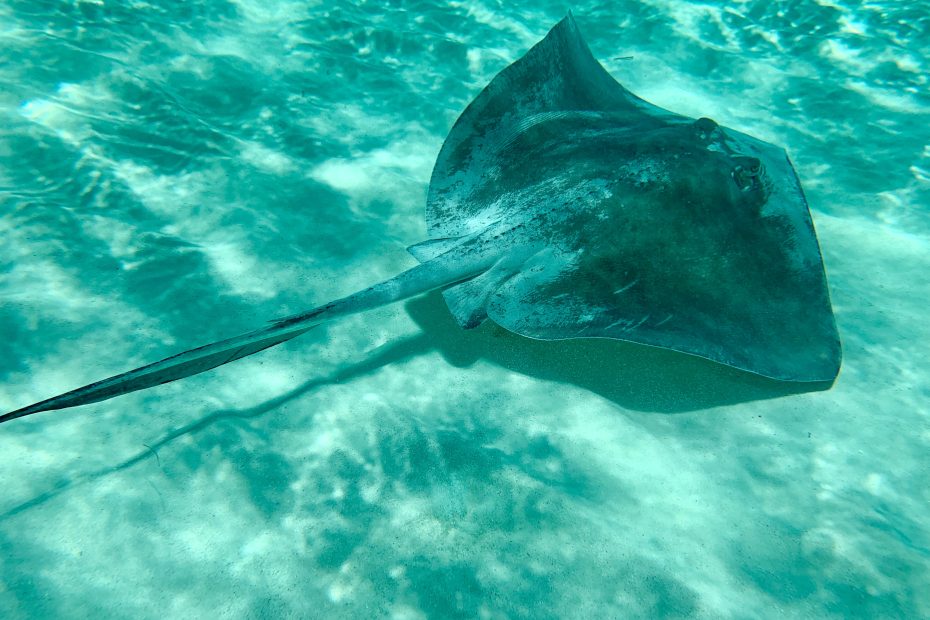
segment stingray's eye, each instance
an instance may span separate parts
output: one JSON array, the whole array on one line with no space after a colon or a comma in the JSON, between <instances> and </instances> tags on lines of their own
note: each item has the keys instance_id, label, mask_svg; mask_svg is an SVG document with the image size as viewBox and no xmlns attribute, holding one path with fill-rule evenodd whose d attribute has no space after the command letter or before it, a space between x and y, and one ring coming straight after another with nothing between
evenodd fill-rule
<instances>
[{"instance_id":1,"label":"stingray's eye","mask_svg":"<svg viewBox=\"0 0 930 620\"><path fill-rule=\"evenodd\" d=\"M751 189L760 185L761 181L760 177L764 174L764 169L761 160L754 157L740 156L734 158L735 164L731 174L738 187L744 191Z\"/></svg>"},{"instance_id":2,"label":"stingray's eye","mask_svg":"<svg viewBox=\"0 0 930 620\"><path fill-rule=\"evenodd\" d=\"M695 120L692 126L699 139L704 140L709 140L714 132L718 128L718 124L710 118L703 117Z\"/></svg>"}]
</instances>

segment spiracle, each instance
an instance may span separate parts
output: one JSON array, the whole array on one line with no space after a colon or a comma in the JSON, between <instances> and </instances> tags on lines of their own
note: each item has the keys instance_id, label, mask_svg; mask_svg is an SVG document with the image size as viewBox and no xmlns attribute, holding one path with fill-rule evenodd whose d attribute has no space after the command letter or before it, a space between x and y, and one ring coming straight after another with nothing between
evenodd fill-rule
<instances>
[{"instance_id":1,"label":"spiracle","mask_svg":"<svg viewBox=\"0 0 930 620\"><path fill-rule=\"evenodd\" d=\"M743 191L747 191L756 188L761 187L764 174L764 165L758 158L746 156L733 157L735 164L731 174L738 187Z\"/></svg>"}]
</instances>

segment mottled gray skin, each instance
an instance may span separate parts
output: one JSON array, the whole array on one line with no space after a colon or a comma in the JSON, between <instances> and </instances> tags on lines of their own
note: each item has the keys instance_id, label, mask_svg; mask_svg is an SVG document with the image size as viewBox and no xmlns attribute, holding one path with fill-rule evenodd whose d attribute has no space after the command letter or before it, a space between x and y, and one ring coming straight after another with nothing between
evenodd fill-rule
<instances>
[{"instance_id":1,"label":"mottled gray skin","mask_svg":"<svg viewBox=\"0 0 930 620\"><path fill-rule=\"evenodd\" d=\"M591 54L569 15L525 56L498 75L461 116L443 146L433 174L428 201L429 233L445 237L473 234L493 221L508 222L506 247L533 248L524 262L510 260L510 274L498 274L479 300L470 283L445 292L461 325L473 326L483 314L516 333L540 339L603 337L626 340L690 353L776 379L796 381L834 380L840 364L840 349L819 250L808 208L793 168L783 150L704 118L695 120L668 112L638 99L609 76ZM482 308L459 315L461 289ZM497 235L482 241L500 247Z\"/></svg>"},{"instance_id":2,"label":"mottled gray skin","mask_svg":"<svg viewBox=\"0 0 930 620\"><path fill-rule=\"evenodd\" d=\"M388 281L244 335L194 349L0 416L0 423L37 412L87 404L197 374L294 338L323 322L390 303L443 286L451 312L465 329L475 327L488 318L519 334L542 339L609 337L682 351L776 379L799 381L830 381L839 372L840 350L817 242L804 196L784 150L704 119L692 120L640 101L611 78L589 52L570 14L525 56L501 72L463 113L446 139L432 175L426 210L430 240L409 249L423 263Z\"/></svg>"}]
</instances>

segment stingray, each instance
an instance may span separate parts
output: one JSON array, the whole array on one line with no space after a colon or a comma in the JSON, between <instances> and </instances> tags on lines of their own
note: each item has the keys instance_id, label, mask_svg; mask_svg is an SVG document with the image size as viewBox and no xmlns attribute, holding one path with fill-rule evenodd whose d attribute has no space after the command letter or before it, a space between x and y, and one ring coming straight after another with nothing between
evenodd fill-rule
<instances>
[{"instance_id":1,"label":"stingray","mask_svg":"<svg viewBox=\"0 0 930 620\"><path fill-rule=\"evenodd\" d=\"M461 328L473 329L488 319L519 335L537 339L609 338L680 351L773 379L797 382L833 381L839 370L841 352L818 242L798 178L784 149L703 118L694 119L667 111L638 98L612 78L591 53L570 13L524 56L500 72L458 118L441 149L431 177L426 208L428 240L407 248L419 264L391 279L313 309L273 321L262 329L203 346L74 390L0 416L3 422L38 412L88 404L204 372L295 338L322 323L441 288L449 309Z\"/></svg>"}]
</instances>

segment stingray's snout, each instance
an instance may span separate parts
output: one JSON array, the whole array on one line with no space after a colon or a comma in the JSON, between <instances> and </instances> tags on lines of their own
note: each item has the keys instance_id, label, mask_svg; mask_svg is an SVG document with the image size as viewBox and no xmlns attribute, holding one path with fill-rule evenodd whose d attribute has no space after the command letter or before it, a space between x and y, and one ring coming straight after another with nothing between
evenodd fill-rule
<instances>
[{"instance_id":1,"label":"stingray's snout","mask_svg":"<svg viewBox=\"0 0 930 620\"><path fill-rule=\"evenodd\" d=\"M735 164L731 173L733 178L737 185L741 190L746 191L761 185L764 174L764 166L761 160L755 157L747 156L739 156L734 158Z\"/></svg>"}]
</instances>

